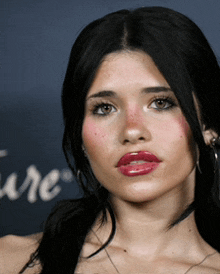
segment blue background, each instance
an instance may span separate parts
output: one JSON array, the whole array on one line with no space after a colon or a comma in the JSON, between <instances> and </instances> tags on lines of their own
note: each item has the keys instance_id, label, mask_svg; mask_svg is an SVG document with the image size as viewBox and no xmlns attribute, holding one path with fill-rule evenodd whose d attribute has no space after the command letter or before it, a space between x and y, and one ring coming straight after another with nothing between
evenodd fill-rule
<instances>
[{"instance_id":1,"label":"blue background","mask_svg":"<svg viewBox=\"0 0 220 274\"><path fill-rule=\"evenodd\" d=\"M109 0L2 0L1 5L0 17L3 28L2 34L3 42L0 50L2 55L0 101L0 221L0 236L11 234L23 235L41 231L43 223L54 204L60 199L78 197L80 193L73 177L68 169L62 152L61 145L63 130L63 125L60 98L62 85L71 47L79 32L90 22L108 13L125 8L136 8L142 6L163 6L172 8L185 14L197 23L204 32L216 54L220 57L220 0L214 0L210 1L202 0L169 1Z\"/></svg>"}]
</instances>

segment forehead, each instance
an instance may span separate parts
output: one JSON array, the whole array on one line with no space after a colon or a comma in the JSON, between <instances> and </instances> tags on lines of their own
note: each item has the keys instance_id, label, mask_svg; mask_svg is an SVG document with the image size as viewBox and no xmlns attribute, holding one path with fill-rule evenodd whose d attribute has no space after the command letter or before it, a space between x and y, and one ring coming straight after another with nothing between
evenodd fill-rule
<instances>
[{"instance_id":1,"label":"forehead","mask_svg":"<svg viewBox=\"0 0 220 274\"><path fill-rule=\"evenodd\" d=\"M88 94L90 95L98 90L109 90L121 88L121 89L132 88L138 89L138 87L143 88L144 86L148 87L161 86L169 87L168 83L159 70L150 56L140 51L122 51L109 54L103 60L97 72L94 80L89 90Z\"/></svg>"}]
</instances>

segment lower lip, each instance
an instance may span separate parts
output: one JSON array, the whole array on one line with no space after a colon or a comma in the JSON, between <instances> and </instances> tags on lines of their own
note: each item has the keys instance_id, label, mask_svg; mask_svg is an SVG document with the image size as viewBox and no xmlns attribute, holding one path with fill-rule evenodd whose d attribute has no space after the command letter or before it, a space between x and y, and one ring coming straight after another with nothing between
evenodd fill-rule
<instances>
[{"instance_id":1,"label":"lower lip","mask_svg":"<svg viewBox=\"0 0 220 274\"><path fill-rule=\"evenodd\" d=\"M120 165L119 170L123 175L131 177L137 176L144 175L148 174L154 171L159 165L159 163L155 162L151 162L142 164L135 165L131 165L121 166Z\"/></svg>"}]
</instances>

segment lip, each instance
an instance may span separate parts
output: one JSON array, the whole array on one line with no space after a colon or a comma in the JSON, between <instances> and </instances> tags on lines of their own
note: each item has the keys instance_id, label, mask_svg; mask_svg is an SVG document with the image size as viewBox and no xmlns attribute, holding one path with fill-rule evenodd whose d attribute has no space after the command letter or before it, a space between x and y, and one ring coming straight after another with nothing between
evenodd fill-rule
<instances>
[{"instance_id":1,"label":"lip","mask_svg":"<svg viewBox=\"0 0 220 274\"><path fill-rule=\"evenodd\" d=\"M160 159L159 159L153 154L147 151L140 151L138 152L133 152L125 154L119 161L117 165L119 169L119 170L123 175L131 177L135 176L144 175L148 174L155 170L159 165L161 161ZM142 163L132 164L130 163L134 161L146 161L146 163Z\"/></svg>"}]
</instances>

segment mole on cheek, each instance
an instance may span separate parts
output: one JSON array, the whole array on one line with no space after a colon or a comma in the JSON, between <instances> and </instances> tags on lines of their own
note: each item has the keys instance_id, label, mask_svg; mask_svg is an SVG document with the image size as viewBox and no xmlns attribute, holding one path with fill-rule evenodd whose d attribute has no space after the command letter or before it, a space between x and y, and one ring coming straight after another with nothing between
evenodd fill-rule
<instances>
[{"instance_id":1,"label":"mole on cheek","mask_svg":"<svg viewBox=\"0 0 220 274\"><path fill-rule=\"evenodd\" d=\"M99 138L105 138L106 135L101 132L95 132L94 135Z\"/></svg>"},{"instance_id":2,"label":"mole on cheek","mask_svg":"<svg viewBox=\"0 0 220 274\"><path fill-rule=\"evenodd\" d=\"M104 129L92 121L91 122L88 118L87 121L85 121L83 128L83 132L84 138L93 142L96 142L98 139L99 143L100 141L106 139L107 135Z\"/></svg>"},{"instance_id":3,"label":"mole on cheek","mask_svg":"<svg viewBox=\"0 0 220 274\"><path fill-rule=\"evenodd\" d=\"M105 139L106 138L106 134L105 134L102 132L100 132L99 136L101 137L99 138Z\"/></svg>"}]
</instances>

